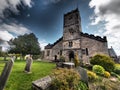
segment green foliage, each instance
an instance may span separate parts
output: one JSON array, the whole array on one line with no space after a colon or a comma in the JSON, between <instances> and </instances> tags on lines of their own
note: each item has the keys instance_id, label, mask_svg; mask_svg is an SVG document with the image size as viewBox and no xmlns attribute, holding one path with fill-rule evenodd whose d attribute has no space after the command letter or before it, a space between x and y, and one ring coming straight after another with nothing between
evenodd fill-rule
<instances>
[{"instance_id":1,"label":"green foliage","mask_svg":"<svg viewBox=\"0 0 120 90\"><path fill-rule=\"evenodd\" d=\"M78 88L80 88L76 90L88 90L88 88L86 84L84 82L80 81L79 80Z\"/></svg>"},{"instance_id":2,"label":"green foliage","mask_svg":"<svg viewBox=\"0 0 120 90\"><path fill-rule=\"evenodd\" d=\"M40 58L40 55L33 55L32 59L33 57L33 60L35 60Z\"/></svg>"},{"instance_id":3,"label":"green foliage","mask_svg":"<svg viewBox=\"0 0 120 90\"><path fill-rule=\"evenodd\" d=\"M104 55L95 55L90 61L90 63L94 65L98 65L102 66L105 70L110 72L114 70L114 66L115 64L113 60L108 56Z\"/></svg>"},{"instance_id":4,"label":"green foliage","mask_svg":"<svg viewBox=\"0 0 120 90\"><path fill-rule=\"evenodd\" d=\"M7 82L6 86L4 90L33 90L31 89L31 85L32 81L34 81L43 77L50 74L52 71L54 67L55 69L55 64L45 62L33 61L31 74L27 74L23 72L26 62L22 60L16 60L13 66L13 68L9 78ZM0 73L1 73L3 68L5 64L4 63L0 63Z\"/></svg>"},{"instance_id":5,"label":"green foliage","mask_svg":"<svg viewBox=\"0 0 120 90\"><path fill-rule=\"evenodd\" d=\"M65 57L64 56L60 56L60 60L61 62L65 62Z\"/></svg>"},{"instance_id":6,"label":"green foliage","mask_svg":"<svg viewBox=\"0 0 120 90\"><path fill-rule=\"evenodd\" d=\"M32 55L39 54L40 54L40 48L38 40L34 34L32 32L31 34L27 34L19 36L16 38L12 40L12 38L9 42L12 48L10 49L9 53L19 53L23 55L30 54L34 54ZM14 44L15 47L14 48L12 47Z\"/></svg>"},{"instance_id":7,"label":"green foliage","mask_svg":"<svg viewBox=\"0 0 120 90\"><path fill-rule=\"evenodd\" d=\"M80 77L79 73L72 69L64 69L61 68L57 69L53 72L51 76L52 76L53 79L52 86L55 88L51 90L79 90L77 89L78 85L79 81L80 81Z\"/></svg>"},{"instance_id":8,"label":"green foliage","mask_svg":"<svg viewBox=\"0 0 120 90\"><path fill-rule=\"evenodd\" d=\"M93 71L94 72L99 75L104 75L105 70L102 66L98 65L94 65L92 69Z\"/></svg>"},{"instance_id":9,"label":"green foliage","mask_svg":"<svg viewBox=\"0 0 120 90\"><path fill-rule=\"evenodd\" d=\"M111 72L111 75L117 77L120 81L120 75L117 74L113 72Z\"/></svg>"},{"instance_id":10,"label":"green foliage","mask_svg":"<svg viewBox=\"0 0 120 90\"><path fill-rule=\"evenodd\" d=\"M5 52L0 51L0 57L4 57L9 55Z\"/></svg>"},{"instance_id":11,"label":"green foliage","mask_svg":"<svg viewBox=\"0 0 120 90\"><path fill-rule=\"evenodd\" d=\"M78 56L78 54L75 54L74 62L75 66L75 67L79 66L80 62Z\"/></svg>"},{"instance_id":12,"label":"green foliage","mask_svg":"<svg viewBox=\"0 0 120 90\"><path fill-rule=\"evenodd\" d=\"M97 80L98 77L97 77L96 73L95 73L91 71L87 71L88 76L88 80L91 82Z\"/></svg>"},{"instance_id":13,"label":"green foliage","mask_svg":"<svg viewBox=\"0 0 120 90\"><path fill-rule=\"evenodd\" d=\"M120 64L115 64L114 72L120 75Z\"/></svg>"},{"instance_id":14,"label":"green foliage","mask_svg":"<svg viewBox=\"0 0 120 90\"><path fill-rule=\"evenodd\" d=\"M105 77L108 78L111 76L109 72L107 71L105 71L104 74Z\"/></svg>"}]
</instances>

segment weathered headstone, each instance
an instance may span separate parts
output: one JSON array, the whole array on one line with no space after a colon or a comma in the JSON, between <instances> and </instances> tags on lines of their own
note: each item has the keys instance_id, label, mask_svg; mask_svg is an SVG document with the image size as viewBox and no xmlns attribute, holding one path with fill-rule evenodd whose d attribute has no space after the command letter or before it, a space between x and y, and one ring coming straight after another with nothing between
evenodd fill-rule
<instances>
[{"instance_id":1,"label":"weathered headstone","mask_svg":"<svg viewBox=\"0 0 120 90\"><path fill-rule=\"evenodd\" d=\"M84 68L80 67L77 67L76 69L80 75L82 81L85 82L88 87L88 77L87 72Z\"/></svg>"},{"instance_id":2,"label":"weathered headstone","mask_svg":"<svg viewBox=\"0 0 120 90\"><path fill-rule=\"evenodd\" d=\"M30 72L31 70L32 63L33 61L31 56L30 56L26 58L26 61L25 72Z\"/></svg>"},{"instance_id":3,"label":"weathered headstone","mask_svg":"<svg viewBox=\"0 0 120 90\"><path fill-rule=\"evenodd\" d=\"M47 76L41 79L39 79L37 80L32 82L32 89L35 90L49 90L49 88L51 85L52 80L50 76Z\"/></svg>"},{"instance_id":4,"label":"weathered headstone","mask_svg":"<svg viewBox=\"0 0 120 90\"><path fill-rule=\"evenodd\" d=\"M5 86L11 71L13 66L14 60L14 59L9 60L11 61L6 62L6 63L3 70L1 75L0 78L0 90L3 90Z\"/></svg>"}]
</instances>

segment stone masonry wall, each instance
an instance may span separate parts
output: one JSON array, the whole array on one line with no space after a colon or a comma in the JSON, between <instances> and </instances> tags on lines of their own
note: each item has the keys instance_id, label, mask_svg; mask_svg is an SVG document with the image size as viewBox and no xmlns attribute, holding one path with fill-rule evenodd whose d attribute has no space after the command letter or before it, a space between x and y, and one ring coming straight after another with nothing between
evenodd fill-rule
<instances>
[{"instance_id":1,"label":"stone masonry wall","mask_svg":"<svg viewBox=\"0 0 120 90\"><path fill-rule=\"evenodd\" d=\"M104 54L108 55L108 51L107 42L103 42L92 39L86 37L82 37L81 44L82 49L86 49L87 47L88 51L88 55L84 54L82 54L83 63L84 62L88 62L89 63L88 59L89 61L89 57L90 58L97 54Z\"/></svg>"},{"instance_id":2,"label":"stone masonry wall","mask_svg":"<svg viewBox=\"0 0 120 90\"><path fill-rule=\"evenodd\" d=\"M45 49L45 53L44 58L47 60L54 60L55 59L55 55L56 55L58 60L60 58L60 54L63 48L62 45L62 40L59 42L54 46L50 49ZM50 51L49 56L47 54L48 51Z\"/></svg>"}]
</instances>

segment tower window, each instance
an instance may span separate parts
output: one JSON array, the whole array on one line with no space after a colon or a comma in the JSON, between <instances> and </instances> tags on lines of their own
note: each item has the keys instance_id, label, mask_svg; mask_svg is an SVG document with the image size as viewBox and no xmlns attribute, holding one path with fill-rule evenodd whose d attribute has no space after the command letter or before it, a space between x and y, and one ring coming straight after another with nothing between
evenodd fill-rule
<instances>
[{"instance_id":1,"label":"tower window","mask_svg":"<svg viewBox=\"0 0 120 90\"><path fill-rule=\"evenodd\" d=\"M84 49L82 49L82 54L86 54L86 50Z\"/></svg>"},{"instance_id":2,"label":"tower window","mask_svg":"<svg viewBox=\"0 0 120 90\"><path fill-rule=\"evenodd\" d=\"M72 47L73 46L73 42L71 40L69 43L69 47Z\"/></svg>"},{"instance_id":3,"label":"tower window","mask_svg":"<svg viewBox=\"0 0 120 90\"><path fill-rule=\"evenodd\" d=\"M70 34L73 34L74 33L73 28L70 28L69 31Z\"/></svg>"},{"instance_id":4,"label":"tower window","mask_svg":"<svg viewBox=\"0 0 120 90\"><path fill-rule=\"evenodd\" d=\"M88 56L89 55L88 48L84 49L82 49L82 54L86 54Z\"/></svg>"},{"instance_id":5,"label":"tower window","mask_svg":"<svg viewBox=\"0 0 120 90\"><path fill-rule=\"evenodd\" d=\"M79 16L77 13L76 15L77 19Z\"/></svg>"}]
</instances>

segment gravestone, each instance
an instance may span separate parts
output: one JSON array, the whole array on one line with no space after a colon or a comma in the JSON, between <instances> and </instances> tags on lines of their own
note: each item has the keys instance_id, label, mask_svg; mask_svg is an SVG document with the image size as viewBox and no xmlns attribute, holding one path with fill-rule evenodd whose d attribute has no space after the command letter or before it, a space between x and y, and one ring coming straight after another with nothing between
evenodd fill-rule
<instances>
[{"instance_id":1,"label":"gravestone","mask_svg":"<svg viewBox=\"0 0 120 90\"><path fill-rule=\"evenodd\" d=\"M49 88L51 85L52 80L50 76L45 76L47 77L44 77L35 81L32 82L32 90L49 90Z\"/></svg>"},{"instance_id":2,"label":"gravestone","mask_svg":"<svg viewBox=\"0 0 120 90\"><path fill-rule=\"evenodd\" d=\"M87 71L83 68L79 66L79 67L76 68L76 69L80 75L81 80L86 83L87 87L88 85L88 78Z\"/></svg>"},{"instance_id":3,"label":"gravestone","mask_svg":"<svg viewBox=\"0 0 120 90\"><path fill-rule=\"evenodd\" d=\"M6 62L6 63L3 70L1 75L0 78L0 90L3 90L5 86L11 71L13 66L14 61L13 57L10 61Z\"/></svg>"},{"instance_id":4,"label":"gravestone","mask_svg":"<svg viewBox=\"0 0 120 90\"><path fill-rule=\"evenodd\" d=\"M26 72L30 72L31 70L32 63L33 61L31 56L30 56L26 58L26 64L24 72L25 71Z\"/></svg>"}]
</instances>

